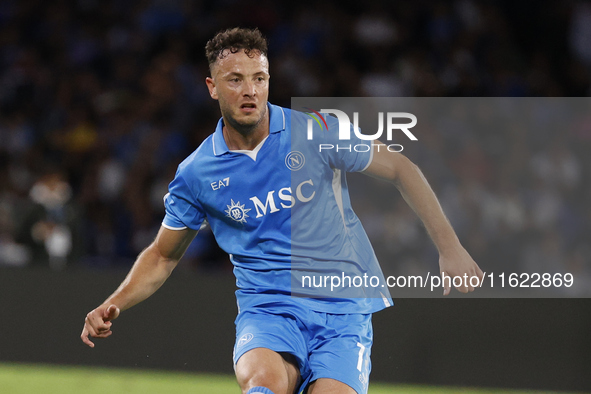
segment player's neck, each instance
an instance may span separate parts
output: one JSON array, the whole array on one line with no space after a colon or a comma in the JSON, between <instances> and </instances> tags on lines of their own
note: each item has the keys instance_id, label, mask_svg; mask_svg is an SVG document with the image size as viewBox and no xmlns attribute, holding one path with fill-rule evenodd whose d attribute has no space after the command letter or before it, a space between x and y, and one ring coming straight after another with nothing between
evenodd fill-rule
<instances>
[{"instance_id":1,"label":"player's neck","mask_svg":"<svg viewBox=\"0 0 591 394\"><path fill-rule=\"evenodd\" d=\"M233 127L225 122L222 130L223 132L224 139L229 150L254 150L269 134L269 118L266 116L254 129L240 130Z\"/></svg>"}]
</instances>

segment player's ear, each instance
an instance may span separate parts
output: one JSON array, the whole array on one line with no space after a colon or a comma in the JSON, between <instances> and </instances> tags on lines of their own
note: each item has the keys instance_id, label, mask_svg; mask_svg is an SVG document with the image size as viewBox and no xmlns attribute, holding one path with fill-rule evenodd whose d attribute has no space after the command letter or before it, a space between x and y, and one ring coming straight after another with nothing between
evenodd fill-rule
<instances>
[{"instance_id":1,"label":"player's ear","mask_svg":"<svg viewBox=\"0 0 591 394\"><path fill-rule=\"evenodd\" d=\"M207 86L211 97L216 100L218 99L217 91L216 89L215 82L212 77L207 77L206 80L206 84Z\"/></svg>"}]
</instances>

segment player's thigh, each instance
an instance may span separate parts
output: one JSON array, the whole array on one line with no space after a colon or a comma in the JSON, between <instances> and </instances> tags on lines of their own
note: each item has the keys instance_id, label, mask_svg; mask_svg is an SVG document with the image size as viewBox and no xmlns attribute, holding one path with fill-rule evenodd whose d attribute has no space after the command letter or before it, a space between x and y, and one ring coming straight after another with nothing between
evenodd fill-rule
<instances>
[{"instance_id":1,"label":"player's thigh","mask_svg":"<svg viewBox=\"0 0 591 394\"><path fill-rule=\"evenodd\" d=\"M308 371L306 342L294 316L286 312L279 314L275 313L269 308L250 308L239 313L236 320L236 343L234 349L234 360L237 379L242 389L259 386L267 387L277 393L293 393L303 371Z\"/></svg>"},{"instance_id":2,"label":"player's thigh","mask_svg":"<svg viewBox=\"0 0 591 394\"><path fill-rule=\"evenodd\" d=\"M267 387L276 394L292 394L296 392L300 377L295 357L289 354L281 354L266 348L255 348L243 354L237 362L235 371L237 380L244 394L251 388L259 386Z\"/></svg>"},{"instance_id":3,"label":"player's thigh","mask_svg":"<svg viewBox=\"0 0 591 394\"><path fill-rule=\"evenodd\" d=\"M343 390L347 387L354 391L343 391L361 394L366 394L368 389L369 377L371 370L371 349L373 342L373 331L371 323L371 315L352 314L350 315L326 315L328 319L324 320L325 328L318 327L309 358L310 367L312 372L307 378L317 393L329 393L332 386L339 386L334 381L344 384Z\"/></svg>"},{"instance_id":4,"label":"player's thigh","mask_svg":"<svg viewBox=\"0 0 591 394\"><path fill-rule=\"evenodd\" d=\"M326 378L320 378L309 385L306 394L357 394L355 390L346 384L334 379Z\"/></svg>"}]
</instances>

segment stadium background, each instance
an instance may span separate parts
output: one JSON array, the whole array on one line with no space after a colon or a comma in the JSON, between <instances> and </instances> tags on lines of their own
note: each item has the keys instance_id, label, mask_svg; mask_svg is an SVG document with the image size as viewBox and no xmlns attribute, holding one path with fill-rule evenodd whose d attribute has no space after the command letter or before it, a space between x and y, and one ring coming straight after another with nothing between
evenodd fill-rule
<instances>
[{"instance_id":1,"label":"stadium background","mask_svg":"<svg viewBox=\"0 0 591 394\"><path fill-rule=\"evenodd\" d=\"M591 90L591 4L586 1L459 1L365 2L301 1L294 3L223 1L64 1L2 0L0 8L0 307L12 323L1 328L0 361L15 361L168 368L231 373L230 358L234 312L230 263L207 231L200 234L163 292L119 321L117 335L89 354L77 339L84 314L112 292L136 256L154 237L163 215L162 198L178 164L212 131L220 115L216 102L210 99L203 82L208 71L202 48L217 30L231 26L259 27L270 40L271 102L289 107L291 96L588 96ZM572 271L583 284L591 284L591 251L588 235L591 229L591 121L577 127L548 134L472 130L466 135L437 136L428 143L433 154L414 158L434 187L467 249L484 268L511 261L516 272L538 261L558 272ZM401 300L395 309L375 315L377 340L374 378L399 382L590 390L590 322L588 300ZM399 230L419 227L401 199L395 199L378 214L398 219L377 221L371 211L366 218L377 253L388 253L400 267L421 267L431 246L424 233ZM154 330L150 317L154 309L163 314ZM211 361L198 360L204 346ZM589 296L589 286L585 285L577 296ZM135 346L154 346L148 350L130 350ZM499 153L498 145L512 148Z\"/></svg>"}]
</instances>

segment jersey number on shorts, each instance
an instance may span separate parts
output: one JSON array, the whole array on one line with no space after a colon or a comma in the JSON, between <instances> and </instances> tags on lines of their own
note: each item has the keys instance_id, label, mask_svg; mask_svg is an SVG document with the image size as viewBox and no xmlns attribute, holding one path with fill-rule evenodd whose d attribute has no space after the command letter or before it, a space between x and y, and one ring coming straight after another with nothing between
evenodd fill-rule
<instances>
[{"instance_id":1,"label":"jersey number on shorts","mask_svg":"<svg viewBox=\"0 0 591 394\"><path fill-rule=\"evenodd\" d=\"M365 347L365 346L358 342L356 346L360 347L358 358L357 368L360 372L362 371L363 355L366 348Z\"/></svg>"}]
</instances>

